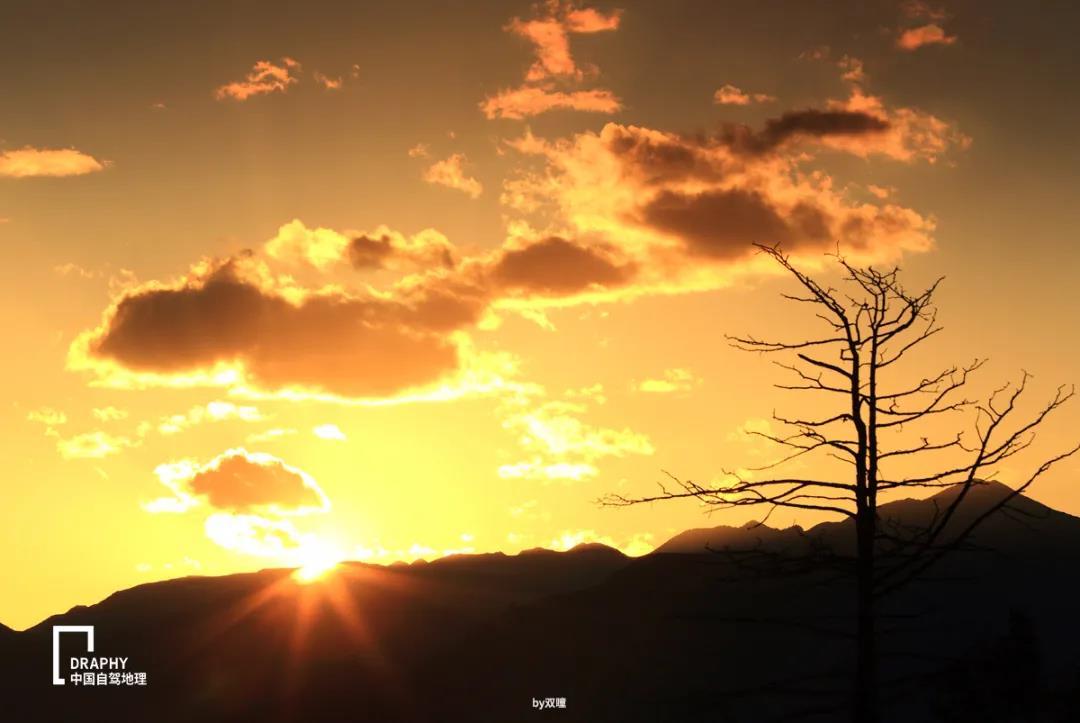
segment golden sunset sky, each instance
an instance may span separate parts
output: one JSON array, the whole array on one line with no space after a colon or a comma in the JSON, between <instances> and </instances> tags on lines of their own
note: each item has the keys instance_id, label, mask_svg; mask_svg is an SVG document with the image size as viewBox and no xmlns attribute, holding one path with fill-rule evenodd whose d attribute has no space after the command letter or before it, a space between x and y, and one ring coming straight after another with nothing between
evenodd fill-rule
<instances>
[{"instance_id":1,"label":"golden sunset sky","mask_svg":"<svg viewBox=\"0 0 1080 723\"><path fill-rule=\"evenodd\" d=\"M946 276L939 300L945 330L905 372L915 379L944 365L988 356L974 394L1029 370L1036 398L1077 380L1078 173L1075 8L1059 3L674 1L590 4L510 2L288 3L5 2L2 6L0 161L4 468L0 547L5 575L0 621L17 628L139 582L345 558L378 562L599 541L639 555L687 527L744 523L745 511L705 514L693 502L615 509L596 504L603 494L651 492L665 470L706 483L771 460L777 452L745 432L767 428L772 411L806 403L772 387L781 373L767 359L730 349L725 332L792 338L808 333L815 320L777 296L792 287L750 245L779 242L805 268L833 278L825 254L838 248L857 263L901 264L912 287ZM1031 496L1059 509L1080 514L1080 466L1071 460L1038 484ZM1045 430L1039 443L1052 450L1080 435L1080 407L1072 407ZM814 522L777 512L771 525ZM1001 479L1026 472L1021 458Z\"/></svg>"}]
</instances>

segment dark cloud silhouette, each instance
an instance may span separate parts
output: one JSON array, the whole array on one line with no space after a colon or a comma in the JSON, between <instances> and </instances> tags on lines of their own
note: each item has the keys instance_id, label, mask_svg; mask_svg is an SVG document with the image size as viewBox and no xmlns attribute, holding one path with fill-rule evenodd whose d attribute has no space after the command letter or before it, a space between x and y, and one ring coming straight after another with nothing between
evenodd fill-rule
<instances>
[{"instance_id":1,"label":"dark cloud silhouette","mask_svg":"<svg viewBox=\"0 0 1080 723\"><path fill-rule=\"evenodd\" d=\"M448 245L415 243L411 245L399 234L396 239L387 233L377 236L363 234L350 240L346 252L350 264L356 269L370 269L391 268L395 266L395 261L405 261L424 268L435 266L450 267L455 266L454 250Z\"/></svg>"},{"instance_id":2,"label":"dark cloud silhouette","mask_svg":"<svg viewBox=\"0 0 1080 723\"><path fill-rule=\"evenodd\" d=\"M435 381L459 368L459 351L447 334L456 329L475 322L482 308L478 301L459 298L446 291L411 290L398 298L355 297L329 292L308 295L296 303L239 276L230 260L203 277L190 278L178 288L138 288L120 299L88 347L91 355L115 360L131 370L173 373L210 369L219 362L240 362L256 385L273 389L296 386L352 396L386 395Z\"/></svg>"},{"instance_id":3,"label":"dark cloud silhouette","mask_svg":"<svg viewBox=\"0 0 1080 723\"><path fill-rule=\"evenodd\" d=\"M891 127L886 119L860 111L806 109L787 112L778 117L767 120L763 128L757 132L746 125L729 124L724 126L720 133L720 139L735 150L743 153L758 154L769 152L797 137L822 138L832 136L860 136L885 132Z\"/></svg>"},{"instance_id":4,"label":"dark cloud silhouette","mask_svg":"<svg viewBox=\"0 0 1080 723\"><path fill-rule=\"evenodd\" d=\"M809 242L821 243L829 235L829 218L825 211L807 203L800 203L786 213L782 212L759 192L740 189L706 191L696 195L664 190L641 209L642 221L648 225L682 239L690 253L715 258L735 258L747 252L753 243L782 244L791 249Z\"/></svg>"},{"instance_id":5,"label":"dark cloud silhouette","mask_svg":"<svg viewBox=\"0 0 1080 723\"><path fill-rule=\"evenodd\" d=\"M637 269L632 263L615 261L609 248L588 248L555 236L472 260L465 268L437 266L435 271L404 278L390 294L354 296L339 290L287 292L266 287L260 276L244 271L247 258L236 258L194 271L181 283L168 286L153 283L128 291L106 313L102 326L81 336L74 346L77 368L95 368L96 361L110 361L131 372L149 372L181 378L186 374L207 374L223 364L239 366L248 385L267 391L293 389L351 397L387 397L450 380L465 364L456 332L474 327L488 308L506 298L551 298L619 287L631 281ZM352 249L388 249L387 256L398 251L391 243L367 236Z\"/></svg>"},{"instance_id":6,"label":"dark cloud silhouette","mask_svg":"<svg viewBox=\"0 0 1080 723\"><path fill-rule=\"evenodd\" d=\"M552 236L532 243L522 248L504 251L491 268L491 276L497 286L504 289L553 295L568 295L598 287L609 288L624 285L632 277L634 269L630 264L617 264L599 251L581 246L561 238Z\"/></svg>"},{"instance_id":7,"label":"dark cloud silhouette","mask_svg":"<svg viewBox=\"0 0 1080 723\"><path fill-rule=\"evenodd\" d=\"M741 124L724 124L718 132L676 135L653 132L640 127L611 125L605 135L608 150L634 171L638 179L650 185L661 185L691 179L706 181L717 181L744 168L747 159L739 156L756 156L770 152L797 138L857 137L883 133L891 128L889 121L876 115L860 111L808 109L788 112L767 120L760 130ZM735 155L715 153L719 149L729 149Z\"/></svg>"},{"instance_id":8,"label":"dark cloud silhouette","mask_svg":"<svg viewBox=\"0 0 1080 723\"><path fill-rule=\"evenodd\" d=\"M713 141L703 135L692 137L650 133L645 129L612 125L605 129L607 147L622 163L645 183L652 185L674 182L687 179L718 180L728 171L731 164L713 154L704 152Z\"/></svg>"},{"instance_id":9,"label":"dark cloud silhouette","mask_svg":"<svg viewBox=\"0 0 1080 723\"><path fill-rule=\"evenodd\" d=\"M363 269L368 268L382 268L388 258L392 255L394 250L389 237L385 235L377 238L366 235L362 235L351 240L347 249L348 259L354 267Z\"/></svg>"}]
</instances>

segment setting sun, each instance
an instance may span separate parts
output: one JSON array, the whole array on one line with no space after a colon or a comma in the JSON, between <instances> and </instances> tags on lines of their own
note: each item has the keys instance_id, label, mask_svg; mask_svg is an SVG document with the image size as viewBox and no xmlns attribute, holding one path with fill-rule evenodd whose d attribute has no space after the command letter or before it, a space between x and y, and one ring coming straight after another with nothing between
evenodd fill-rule
<instances>
[{"instance_id":1,"label":"setting sun","mask_svg":"<svg viewBox=\"0 0 1080 723\"><path fill-rule=\"evenodd\" d=\"M292 576L297 582L304 583L309 583L314 582L323 578L330 574L341 562L339 557L327 555L312 555L310 559L305 560L303 564L293 572Z\"/></svg>"}]
</instances>

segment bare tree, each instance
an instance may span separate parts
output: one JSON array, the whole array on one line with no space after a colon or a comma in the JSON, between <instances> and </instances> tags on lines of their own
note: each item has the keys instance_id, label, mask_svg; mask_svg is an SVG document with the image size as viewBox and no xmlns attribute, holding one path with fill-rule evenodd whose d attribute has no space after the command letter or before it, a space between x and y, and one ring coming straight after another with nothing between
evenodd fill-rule
<instances>
[{"instance_id":1,"label":"bare tree","mask_svg":"<svg viewBox=\"0 0 1080 723\"><path fill-rule=\"evenodd\" d=\"M767 518L777 507L831 513L854 520L853 553L845 557L856 582L856 660L852 702L853 719L859 723L878 722L879 600L923 575L945 555L964 546L976 529L1060 461L1080 451L1080 445L1042 462L1006 496L971 515L958 515L972 488L993 477L995 467L1031 446L1037 428L1075 392L1060 386L1050 401L1026 418L1017 409L1030 377L1024 373L1018 383L1000 387L981 403L960 396L971 375L983 365L981 360L948 368L908 384L894 381L896 365L940 331L933 299L941 278L919 293L909 293L899 281L899 267L886 271L854 266L838 255L837 260L844 273L845 291L825 286L795 267L779 247L757 246L773 259L802 287L798 294L782 294L790 302L809 306L824 329L822 336L800 341L770 341L751 336L726 337L736 349L786 355L787 360L774 362L791 375L789 382L775 385L780 389L828 394L832 406L819 418L772 416L786 432L751 431L787 450L780 459L750 475L725 472L730 483L710 487L669 475L675 486L660 485L658 494L639 497L608 495L604 504L627 505L691 497L716 508L764 505ZM878 513L880 496L915 488L956 491L927 524L916 529L882 522ZM826 455L851 467L847 479L816 479L782 475L760 480L757 473L770 471L813 454ZM944 415L965 410L974 417L973 429L939 439L920 434ZM926 462L931 471L918 471Z\"/></svg>"}]
</instances>

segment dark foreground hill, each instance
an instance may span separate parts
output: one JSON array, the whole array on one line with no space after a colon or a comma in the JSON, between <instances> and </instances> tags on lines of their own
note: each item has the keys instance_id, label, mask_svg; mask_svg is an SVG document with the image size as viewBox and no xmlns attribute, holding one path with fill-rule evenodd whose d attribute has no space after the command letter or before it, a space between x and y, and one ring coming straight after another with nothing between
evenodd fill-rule
<instances>
[{"instance_id":1,"label":"dark foreground hill","mask_svg":"<svg viewBox=\"0 0 1080 723\"><path fill-rule=\"evenodd\" d=\"M382 567L348 563L319 584L299 585L285 569L214 578L187 578L140 586L51 618L24 632L0 634L0 719L20 721L529 721L740 721L841 719L851 666L849 583L826 571L777 577L746 566L737 555L705 552L705 547L794 551L809 538L844 544L845 523L829 523L807 531L729 528L686 532L647 557L632 559L596 544L569 551L460 556L431 563ZM981 530L980 541L999 552L962 553L935 570L934 579L907 589L890 603L884 639L887 721L1069 721L1080 711L1080 620L1076 615L1080 521L1023 498L1018 513L996 518ZM82 636L64 634L60 674L66 675L70 656L127 656L128 670L147 673L146 686L52 686L51 680L53 625L94 625L96 651L87 654ZM933 501L903 501L885 507L886 516L912 523L933 514ZM1004 489L980 487L973 509L993 503ZM536 709L547 699L565 699L565 708Z\"/></svg>"}]
</instances>

